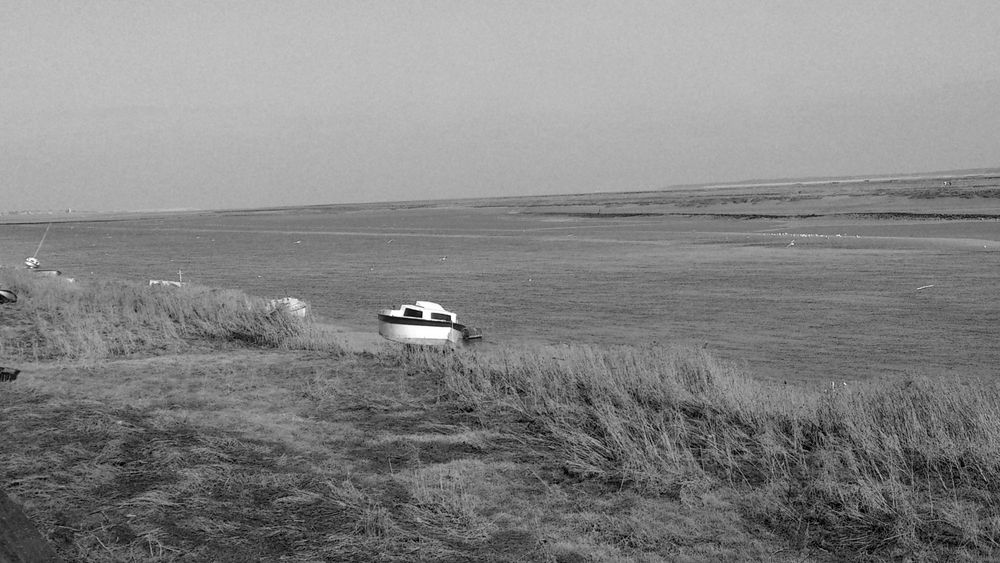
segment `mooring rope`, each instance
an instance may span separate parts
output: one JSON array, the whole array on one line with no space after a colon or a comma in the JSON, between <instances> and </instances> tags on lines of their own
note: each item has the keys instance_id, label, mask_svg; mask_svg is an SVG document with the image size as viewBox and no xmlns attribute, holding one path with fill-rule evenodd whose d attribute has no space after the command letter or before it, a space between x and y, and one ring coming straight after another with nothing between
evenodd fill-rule
<instances>
[{"instance_id":1,"label":"mooring rope","mask_svg":"<svg viewBox=\"0 0 1000 563\"><path fill-rule=\"evenodd\" d=\"M52 223L50 222L47 226L47 227L39 244L35 252L32 256L36 258L43 244L48 233Z\"/></svg>"}]
</instances>

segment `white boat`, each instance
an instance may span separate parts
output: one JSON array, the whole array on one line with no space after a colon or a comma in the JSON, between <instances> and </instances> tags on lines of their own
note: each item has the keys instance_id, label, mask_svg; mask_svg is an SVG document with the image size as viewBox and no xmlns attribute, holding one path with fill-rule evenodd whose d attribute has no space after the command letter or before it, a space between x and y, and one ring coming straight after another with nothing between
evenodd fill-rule
<instances>
[{"instance_id":1,"label":"white boat","mask_svg":"<svg viewBox=\"0 0 1000 563\"><path fill-rule=\"evenodd\" d=\"M167 280L161 280L149 279L149 286L157 286L178 287L182 287L187 285L183 280L183 272L180 270L178 270L178 275L179 277L177 281Z\"/></svg>"},{"instance_id":2,"label":"white boat","mask_svg":"<svg viewBox=\"0 0 1000 563\"><path fill-rule=\"evenodd\" d=\"M407 344L432 345L457 344L464 341L482 339L482 334L478 329L470 328L458 323L455 313L446 310L439 304L427 301L416 301L414 305L405 304L397 309L388 309L381 311L378 315L380 335L390 340Z\"/></svg>"},{"instance_id":3,"label":"white boat","mask_svg":"<svg viewBox=\"0 0 1000 563\"><path fill-rule=\"evenodd\" d=\"M159 280L149 279L149 286L157 286L178 287L182 287L187 284L183 283L185 282L166 280Z\"/></svg>"},{"instance_id":4,"label":"white boat","mask_svg":"<svg viewBox=\"0 0 1000 563\"><path fill-rule=\"evenodd\" d=\"M27 270L32 272L37 275L41 276L58 277L62 276L62 271L51 269L40 269L40 261L35 257L28 257L25 261L25 266ZM69 282L74 282L75 278L63 277L62 280Z\"/></svg>"},{"instance_id":5,"label":"white boat","mask_svg":"<svg viewBox=\"0 0 1000 563\"><path fill-rule=\"evenodd\" d=\"M275 310L280 308L284 309L293 316L303 318L307 315L309 307L307 303L299 299L292 297L286 297L282 298L269 300L268 304L271 310Z\"/></svg>"}]
</instances>

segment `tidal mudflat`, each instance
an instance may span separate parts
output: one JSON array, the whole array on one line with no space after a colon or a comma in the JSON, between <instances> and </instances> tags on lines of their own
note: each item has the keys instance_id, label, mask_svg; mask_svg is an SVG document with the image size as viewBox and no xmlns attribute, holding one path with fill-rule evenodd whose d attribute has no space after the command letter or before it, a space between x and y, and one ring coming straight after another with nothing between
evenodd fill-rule
<instances>
[{"instance_id":1,"label":"tidal mudflat","mask_svg":"<svg viewBox=\"0 0 1000 563\"><path fill-rule=\"evenodd\" d=\"M702 346L727 359L743 362L756 377L789 382L820 382L921 376L971 378L995 376L1000 354L1000 191L994 176L698 188L668 191L167 214L129 215L53 223L39 256L44 265L79 279L100 276L137 280L176 279L268 297L295 296L310 302L319 321L374 333L377 310L417 299L434 300L457 312L461 321L484 330L486 343L672 343ZM0 226L0 260L6 267L17 267L37 247L46 223L22 223L8 217Z\"/></svg>"}]
</instances>

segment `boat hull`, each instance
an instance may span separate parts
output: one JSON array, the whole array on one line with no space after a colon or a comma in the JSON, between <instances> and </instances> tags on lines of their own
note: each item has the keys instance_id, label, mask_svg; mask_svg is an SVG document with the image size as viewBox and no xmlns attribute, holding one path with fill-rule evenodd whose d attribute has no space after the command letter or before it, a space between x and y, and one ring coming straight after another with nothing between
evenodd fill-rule
<instances>
[{"instance_id":1,"label":"boat hull","mask_svg":"<svg viewBox=\"0 0 1000 563\"><path fill-rule=\"evenodd\" d=\"M305 318L308 312L308 303L293 297L284 297L286 298L273 299L268 302L271 310L275 310L279 308L283 308L294 317Z\"/></svg>"},{"instance_id":2,"label":"boat hull","mask_svg":"<svg viewBox=\"0 0 1000 563\"><path fill-rule=\"evenodd\" d=\"M463 333L455 327L454 323L402 317L397 317L383 314L379 314L379 334L387 339L405 344L426 345L436 345L457 344L463 340Z\"/></svg>"}]
</instances>

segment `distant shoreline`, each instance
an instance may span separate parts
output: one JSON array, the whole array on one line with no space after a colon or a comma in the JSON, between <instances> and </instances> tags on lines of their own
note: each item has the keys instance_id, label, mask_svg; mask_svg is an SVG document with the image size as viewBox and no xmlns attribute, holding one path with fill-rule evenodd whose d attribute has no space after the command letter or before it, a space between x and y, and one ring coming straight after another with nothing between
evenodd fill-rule
<instances>
[{"instance_id":1,"label":"distant shoreline","mask_svg":"<svg viewBox=\"0 0 1000 563\"><path fill-rule=\"evenodd\" d=\"M1000 176L1000 168L975 169L918 173L907 173L880 175L869 175L826 177L815 177L772 179L755 179L733 182L716 182L692 184L682 184L672 185L667 189L722 188L803 185L816 185L837 183L880 182L939 179L962 179L982 177Z\"/></svg>"},{"instance_id":2,"label":"distant shoreline","mask_svg":"<svg viewBox=\"0 0 1000 563\"><path fill-rule=\"evenodd\" d=\"M949 180L1000 177L1000 167L975 169L899 174L768 179L672 185L662 188L580 193L523 195L463 198L450 198L426 200L421 199L362 203L324 203L283 206L267 206L244 208L222 208L204 209L182 208L154 210L124 210L104 211L82 210L50 210L0 211L0 224L25 224L112 221L142 219L151 217L227 213L261 213L328 208L379 208L395 206L435 206L476 202L495 202L587 196L619 196L627 194L660 194L671 191L827 185L838 184L882 183L904 181Z\"/></svg>"}]
</instances>

